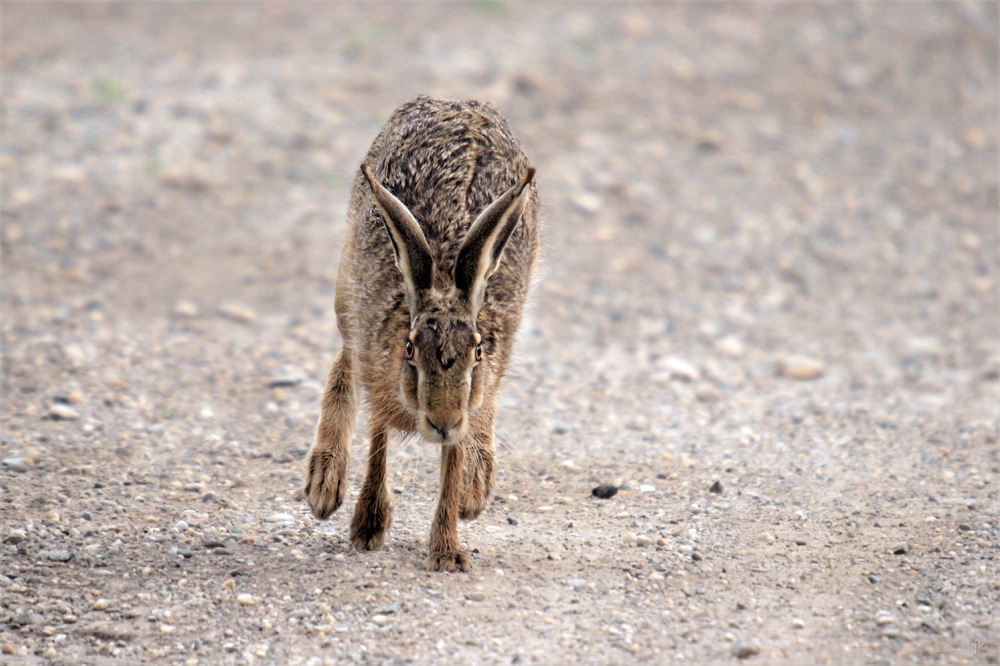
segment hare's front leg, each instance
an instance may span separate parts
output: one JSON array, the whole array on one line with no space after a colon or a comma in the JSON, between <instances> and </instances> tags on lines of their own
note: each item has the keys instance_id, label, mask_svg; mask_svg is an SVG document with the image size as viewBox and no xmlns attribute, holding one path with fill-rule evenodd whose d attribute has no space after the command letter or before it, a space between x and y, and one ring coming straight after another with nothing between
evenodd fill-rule
<instances>
[{"instance_id":1,"label":"hare's front leg","mask_svg":"<svg viewBox=\"0 0 1000 666\"><path fill-rule=\"evenodd\" d=\"M361 489L350 528L350 540L352 545L359 550L377 550L382 546L392 521L392 504L386 485L388 428L373 417L370 422L371 438L366 476Z\"/></svg>"},{"instance_id":2,"label":"hare's front leg","mask_svg":"<svg viewBox=\"0 0 1000 666\"><path fill-rule=\"evenodd\" d=\"M477 518L486 507L494 484L495 451L494 444L494 405L482 405L478 420L479 427L472 432L467 442L464 482L460 501L459 516L463 521Z\"/></svg>"},{"instance_id":3,"label":"hare's front leg","mask_svg":"<svg viewBox=\"0 0 1000 666\"><path fill-rule=\"evenodd\" d=\"M457 530L457 520L463 480L465 449L463 444L452 446L442 446L441 485L439 499L431 529L427 567L433 571L470 571L469 555L461 550Z\"/></svg>"},{"instance_id":4,"label":"hare's front leg","mask_svg":"<svg viewBox=\"0 0 1000 666\"><path fill-rule=\"evenodd\" d=\"M308 455L308 464L303 494L315 516L325 520L342 505L346 490L347 474L350 457L350 443L356 415L356 395L351 355L344 347L330 369L314 443Z\"/></svg>"}]
</instances>

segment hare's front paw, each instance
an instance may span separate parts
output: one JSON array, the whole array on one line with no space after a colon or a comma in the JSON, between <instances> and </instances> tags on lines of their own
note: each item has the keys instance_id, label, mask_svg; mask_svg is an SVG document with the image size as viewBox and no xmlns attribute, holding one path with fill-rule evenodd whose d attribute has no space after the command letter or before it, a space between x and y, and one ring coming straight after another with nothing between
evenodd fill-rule
<instances>
[{"instance_id":1,"label":"hare's front paw","mask_svg":"<svg viewBox=\"0 0 1000 666\"><path fill-rule=\"evenodd\" d=\"M461 551L453 552L431 552L426 562L427 570L439 572L469 572L471 568L468 553Z\"/></svg>"},{"instance_id":2,"label":"hare's front paw","mask_svg":"<svg viewBox=\"0 0 1000 666\"><path fill-rule=\"evenodd\" d=\"M357 505L353 516L349 534L351 545L358 550L376 550L381 548L392 521L392 509L388 502L380 501L368 501L362 496Z\"/></svg>"},{"instance_id":3,"label":"hare's front paw","mask_svg":"<svg viewBox=\"0 0 1000 666\"><path fill-rule=\"evenodd\" d=\"M346 492L346 473L347 461L344 456L332 454L328 449L314 447L309 454L306 485L303 490L303 494L313 513L317 518L326 519L341 506Z\"/></svg>"}]
</instances>

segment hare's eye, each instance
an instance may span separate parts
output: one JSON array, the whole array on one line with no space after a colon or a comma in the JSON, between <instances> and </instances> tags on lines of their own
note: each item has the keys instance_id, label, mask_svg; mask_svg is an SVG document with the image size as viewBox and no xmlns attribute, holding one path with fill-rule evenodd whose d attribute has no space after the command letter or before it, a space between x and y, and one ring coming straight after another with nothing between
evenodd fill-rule
<instances>
[{"instance_id":1,"label":"hare's eye","mask_svg":"<svg viewBox=\"0 0 1000 666\"><path fill-rule=\"evenodd\" d=\"M477 361L481 360L482 356L482 345L478 344L475 349L475 358Z\"/></svg>"},{"instance_id":2,"label":"hare's eye","mask_svg":"<svg viewBox=\"0 0 1000 666\"><path fill-rule=\"evenodd\" d=\"M411 341L406 341L405 354L407 359L412 359L414 355L414 347Z\"/></svg>"}]
</instances>

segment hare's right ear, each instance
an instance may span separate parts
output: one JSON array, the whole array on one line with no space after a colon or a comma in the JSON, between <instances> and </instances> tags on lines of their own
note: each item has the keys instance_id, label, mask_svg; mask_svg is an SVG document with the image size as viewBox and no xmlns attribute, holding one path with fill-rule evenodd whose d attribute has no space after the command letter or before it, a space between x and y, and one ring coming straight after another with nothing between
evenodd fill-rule
<instances>
[{"instance_id":1,"label":"hare's right ear","mask_svg":"<svg viewBox=\"0 0 1000 666\"><path fill-rule=\"evenodd\" d=\"M395 255L395 265L403 277L411 319L416 316L419 294L430 289L432 284L434 262L427 241L417 221L407 207L377 181L367 164L362 164L361 169L371 188L375 204L381 216L392 243Z\"/></svg>"}]
</instances>

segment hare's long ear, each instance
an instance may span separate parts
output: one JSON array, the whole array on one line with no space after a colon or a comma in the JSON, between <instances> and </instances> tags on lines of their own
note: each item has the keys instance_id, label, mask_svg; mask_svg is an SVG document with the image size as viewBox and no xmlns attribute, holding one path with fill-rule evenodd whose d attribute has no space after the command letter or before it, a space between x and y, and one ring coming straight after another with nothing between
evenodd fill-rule
<instances>
[{"instance_id":1,"label":"hare's long ear","mask_svg":"<svg viewBox=\"0 0 1000 666\"><path fill-rule=\"evenodd\" d=\"M395 255L395 265L403 277L411 319L416 315L419 294L431 288L433 275L433 259L427 241L417 221L407 207L377 181L367 164L362 164L361 169L371 188L374 201L383 221L392 243Z\"/></svg>"},{"instance_id":2,"label":"hare's long ear","mask_svg":"<svg viewBox=\"0 0 1000 666\"><path fill-rule=\"evenodd\" d=\"M529 167L525 175L518 184L506 191L481 213L473 223L459 251L454 272L456 287L465 294L473 317L477 316L482 305L487 281L498 266L504 249L522 214L530 194L528 186L532 180L535 172L534 167Z\"/></svg>"}]
</instances>

